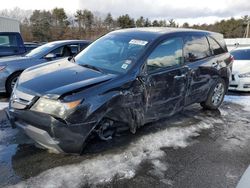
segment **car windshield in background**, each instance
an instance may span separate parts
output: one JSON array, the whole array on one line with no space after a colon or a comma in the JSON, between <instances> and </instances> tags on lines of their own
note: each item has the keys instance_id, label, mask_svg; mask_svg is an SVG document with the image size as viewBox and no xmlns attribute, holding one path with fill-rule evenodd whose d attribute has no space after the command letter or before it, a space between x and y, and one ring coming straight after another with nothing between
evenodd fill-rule
<instances>
[{"instance_id":1,"label":"car windshield in background","mask_svg":"<svg viewBox=\"0 0 250 188\"><path fill-rule=\"evenodd\" d=\"M231 52L231 53L233 56L235 60L250 60L250 50L248 49L243 49L241 50L236 50Z\"/></svg>"},{"instance_id":2,"label":"car windshield in background","mask_svg":"<svg viewBox=\"0 0 250 188\"><path fill-rule=\"evenodd\" d=\"M132 66L141 54L145 48L148 43L148 41L141 40L132 38L127 36L109 36L101 38L94 43L81 52L80 54L76 56L76 63L89 68L94 68L114 73L124 73L128 71Z\"/></svg>"},{"instance_id":3,"label":"car windshield in background","mask_svg":"<svg viewBox=\"0 0 250 188\"><path fill-rule=\"evenodd\" d=\"M50 49L55 45L52 44L47 44L40 46L30 51L30 52L24 55L27 57L33 57Z\"/></svg>"}]
</instances>

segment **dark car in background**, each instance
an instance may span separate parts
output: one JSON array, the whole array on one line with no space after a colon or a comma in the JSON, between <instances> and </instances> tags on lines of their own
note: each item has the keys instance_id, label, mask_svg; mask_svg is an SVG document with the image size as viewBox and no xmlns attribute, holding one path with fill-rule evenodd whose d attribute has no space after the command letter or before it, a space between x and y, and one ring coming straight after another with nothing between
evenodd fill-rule
<instances>
[{"instance_id":1,"label":"dark car in background","mask_svg":"<svg viewBox=\"0 0 250 188\"><path fill-rule=\"evenodd\" d=\"M18 32L0 32L0 57L11 56L16 55L20 55L26 53L26 49L24 45L23 40L20 33Z\"/></svg>"},{"instance_id":2,"label":"dark car in background","mask_svg":"<svg viewBox=\"0 0 250 188\"><path fill-rule=\"evenodd\" d=\"M27 52L28 52L42 45L42 44L34 42L24 42L24 46L25 46Z\"/></svg>"},{"instance_id":3,"label":"dark car in background","mask_svg":"<svg viewBox=\"0 0 250 188\"><path fill-rule=\"evenodd\" d=\"M37 65L62 58L73 56L90 44L90 41L82 40L66 40L60 41L50 42L34 49L28 53L22 56L13 56L0 59L0 92L6 92L10 94L18 78L22 71L29 67Z\"/></svg>"},{"instance_id":4,"label":"dark car in background","mask_svg":"<svg viewBox=\"0 0 250 188\"><path fill-rule=\"evenodd\" d=\"M52 64L41 65L27 69L21 75L12 94L7 115L13 127L19 126L33 139L39 144L55 152L80 153L86 141L92 133L96 134L103 140L107 140L117 133L123 130L129 130L133 133L144 124L168 117L182 110L185 106L195 103L199 103L206 109L216 109L221 105L228 87L232 66L232 57L228 52L222 35L217 33L196 30L175 28L138 28L114 31L97 40L71 60L65 59Z\"/></svg>"}]
</instances>

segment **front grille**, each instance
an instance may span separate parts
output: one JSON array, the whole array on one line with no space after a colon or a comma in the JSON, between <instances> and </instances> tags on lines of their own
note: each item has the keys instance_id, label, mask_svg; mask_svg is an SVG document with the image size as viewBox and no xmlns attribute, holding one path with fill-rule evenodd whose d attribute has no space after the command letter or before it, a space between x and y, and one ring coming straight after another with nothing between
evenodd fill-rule
<instances>
[{"instance_id":1,"label":"front grille","mask_svg":"<svg viewBox=\"0 0 250 188\"><path fill-rule=\"evenodd\" d=\"M237 88L239 86L237 85L230 85L229 87Z\"/></svg>"},{"instance_id":2,"label":"front grille","mask_svg":"<svg viewBox=\"0 0 250 188\"><path fill-rule=\"evenodd\" d=\"M19 90L15 89L12 94L10 101L10 107L13 108L20 109L24 109L30 107L31 105L35 100L35 96L25 93Z\"/></svg>"}]
</instances>

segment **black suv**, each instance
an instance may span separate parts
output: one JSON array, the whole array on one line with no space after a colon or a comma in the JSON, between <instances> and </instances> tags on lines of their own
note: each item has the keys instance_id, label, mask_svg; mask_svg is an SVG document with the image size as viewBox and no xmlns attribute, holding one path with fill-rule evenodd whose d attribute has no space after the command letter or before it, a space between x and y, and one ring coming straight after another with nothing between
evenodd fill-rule
<instances>
[{"instance_id":1,"label":"black suv","mask_svg":"<svg viewBox=\"0 0 250 188\"><path fill-rule=\"evenodd\" d=\"M138 127L161 118L168 117L181 110L186 106L195 103L200 103L205 109L217 109L221 104L227 90L232 66L232 57L228 52L222 35L217 33L187 29L159 28L137 28L114 31L102 37L93 43L74 58L29 68L23 72L15 86L9 105L8 116L13 126L21 127L33 139L39 144L56 152L80 153L87 139L94 133L104 140L108 140L116 133L126 129L134 133Z\"/></svg>"}]
</instances>

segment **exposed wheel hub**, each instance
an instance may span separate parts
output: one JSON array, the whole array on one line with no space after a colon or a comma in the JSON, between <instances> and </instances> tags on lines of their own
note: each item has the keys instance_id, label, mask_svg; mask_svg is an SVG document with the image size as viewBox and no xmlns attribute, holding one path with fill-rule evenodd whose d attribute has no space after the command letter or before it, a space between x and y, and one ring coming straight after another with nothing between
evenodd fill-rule
<instances>
[{"instance_id":1,"label":"exposed wheel hub","mask_svg":"<svg viewBox=\"0 0 250 188\"><path fill-rule=\"evenodd\" d=\"M115 133L114 122L112 120L106 119L107 120L103 120L100 124L100 126L96 131L96 132L100 139L103 140L108 141L106 140L111 140L113 136Z\"/></svg>"}]
</instances>

